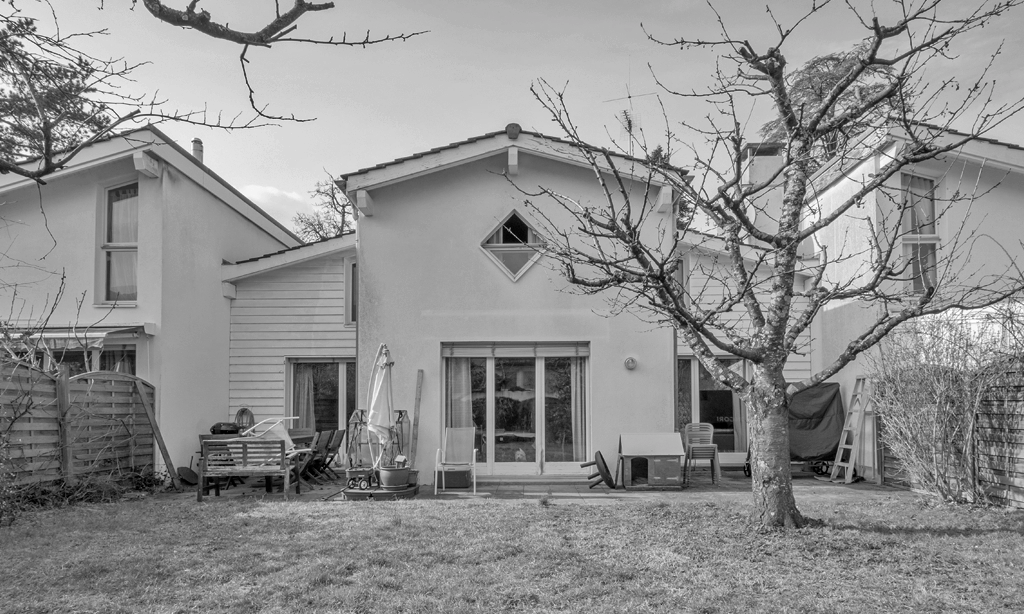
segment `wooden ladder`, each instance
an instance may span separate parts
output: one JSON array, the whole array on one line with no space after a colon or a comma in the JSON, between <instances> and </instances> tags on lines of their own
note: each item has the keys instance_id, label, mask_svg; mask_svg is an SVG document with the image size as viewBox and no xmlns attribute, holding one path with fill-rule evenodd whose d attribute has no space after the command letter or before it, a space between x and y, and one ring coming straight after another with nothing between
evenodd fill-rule
<instances>
[{"instance_id":1,"label":"wooden ladder","mask_svg":"<svg viewBox=\"0 0 1024 614\"><path fill-rule=\"evenodd\" d=\"M848 485L853 482L855 464L859 450L860 439L866 406L869 401L866 391L866 377L857 377L852 394L850 411L847 413L829 480L834 483L840 481L839 474L842 469L844 474L842 481ZM848 453L844 461L844 452Z\"/></svg>"}]
</instances>

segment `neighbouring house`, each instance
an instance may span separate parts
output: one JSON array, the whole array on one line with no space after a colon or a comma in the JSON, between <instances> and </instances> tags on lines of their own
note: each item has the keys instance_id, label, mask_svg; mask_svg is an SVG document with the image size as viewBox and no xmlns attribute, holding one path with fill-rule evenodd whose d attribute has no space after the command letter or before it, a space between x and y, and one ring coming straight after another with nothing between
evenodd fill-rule
<instances>
[{"instance_id":1,"label":"neighbouring house","mask_svg":"<svg viewBox=\"0 0 1024 614\"><path fill-rule=\"evenodd\" d=\"M852 281L869 269L871 237L885 234L896 239L880 242L893 247L907 268L898 284L913 297L938 282L940 297L971 293L974 300L984 299L984 291L972 291L972 287L999 289L1019 281L1024 260L1024 245L1020 238L1021 203L1024 199L1024 147L982 137L942 157L910 167L891 179L886 190L879 190L863 200L857 210L815 237L814 254L826 249L832 258L844 253L844 260L831 266L825 276ZM908 139L896 130L864 140L861 157L824 166L813 178L814 198L824 216L873 176ZM811 353L811 368L817 370L838 356L852 339L865 331L881 310L898 310L903 304L878 301L848 300L830 304L821 312L815 333L817 350ZM868 479L882 479L875 415L867 413L857 470ZM848 408L855 379L865 373L866 361L863 356L831 379L840 383ZM900 218L895 202L913 201L913 207ZM943 139L954 139L965 135L946 130Z\"/></svg>"},{"instance_id":2,"label":"neighbouring house","mask_svg":"<svg viewBox=\"0 0 1024 614\"><path fill-rule=\"evenodd\" d=\"M2 317L12 331L25 330L42 337L51 359L69 365L73 373L109 369L138 375L156 386L156 415L174 463L186 466L197 448L196 434L208 432L212 423L225 419L229 396L229 301L222 289L222 264L300 245L299 239L202 163L201 158L186 151L153 126L109 137L85 148L68 167L45 178L45 186L12 174L0 176L0 216L3 220L0 301L4 309Z\"/></svg>"}]
</instances>

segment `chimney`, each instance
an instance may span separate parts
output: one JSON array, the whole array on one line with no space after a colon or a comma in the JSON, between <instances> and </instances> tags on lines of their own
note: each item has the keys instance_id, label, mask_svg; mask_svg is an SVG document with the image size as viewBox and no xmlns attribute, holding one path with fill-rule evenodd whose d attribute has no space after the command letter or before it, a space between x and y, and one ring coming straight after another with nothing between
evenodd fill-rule
<instances>
[{"instance_id":1,"label":"chimney","mask_svg":"<svg viewBox=\"0 0 1024 614\"><path fill-rule=\"evenodd\" d=\"M194 138L192 141L192 155L201 163L203 163L203 159L204 149L202 140L198 138Z\"/></svg>"}]
</instances>

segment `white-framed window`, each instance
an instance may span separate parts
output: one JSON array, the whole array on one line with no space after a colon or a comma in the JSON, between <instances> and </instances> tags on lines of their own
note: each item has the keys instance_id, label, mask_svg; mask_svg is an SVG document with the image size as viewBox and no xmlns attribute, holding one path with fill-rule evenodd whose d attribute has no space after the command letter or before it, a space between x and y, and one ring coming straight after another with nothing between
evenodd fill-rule
<instances>
[{"instance_id":1,"label":"white-framed window","mask_svg":"<svg viewBox=\"0 0 1024 614\"><path fill-rule=\"evenodd\" d=\"M912 290L916 293L924 293L926 289L935 287L937 283L937 256L940 241L935 201L936 181L930 178L909 174L901 174L902 239L904 260L909 264L907 270Z\"/></svg>"},{"instance_id":2,"label":"white-framed window","mask_svg":"<svg viewBox=\"0 0 1024 614\"><path fill-rule=\"evenodd\" d=\"M481 246L491 258L513 281L517 281L534 262L539 258L544 247L543 242L536 232L517 211L513 210L485 239Z\"/></svg>"},{"instance_id":3,"label":"white-framed window","mask_svg":"<svg viewBox=\"0 0 1024 614\"><path fill-rule=\"evenodd\" d=\"M103 298L104 302L121 303L138 301L138 206L139 184L135 182L106 190L103 218L102 242Z\"/></svg>"},{"instance_id":4,"label":"white-framed window","mask_svg":"<svg viewBox=\"0 0 1024 614\"><path fill-rule=\"evenodd\" d=\"M289 423L290 429L310 432L344 429L356 408L356 358L293 358L288 360L290 390L289 415L300 419Z\"/></svg>"},{"instance_id":5,"label":"white-framed window","mask_svg":"<svg viewBox=\"0 0 1024 614\"><path fill-rule=\"evenodd\" d=\"M345 323L349 325L356 325L358 318L358 265L357 261L354 257L345 259L345 295Z\"/></svg>"},{"instance_id":6,"label":"white-framed window","mask_svg":"<svg viewBox=\"0 0 1024 614\"><path fill-rule=\"evenodd\" d=\"M81 348L55 347L46 352L39 352L38 360L45 370L56 370L57 365L68 365L70 377L89 372L102 371L110 371L132 375L137 374L137 354L135 345L112 344L93 348Z\"/></svg>"},{"instance_id":7,"label":"white-framed window","mask_svg":"<svg viewBox=\"0 0 1024 614\"><path fill-rule=\"evenodd\" d=\"M477 458L486 473L557 473L577 471L580 463L590 459L588 444L590 413L587 391L589 344L584 342L523 344L517 343L442 343L444 367L442 386L444 403L442 427L475 427Z\"/></svg>"}]
</instances>

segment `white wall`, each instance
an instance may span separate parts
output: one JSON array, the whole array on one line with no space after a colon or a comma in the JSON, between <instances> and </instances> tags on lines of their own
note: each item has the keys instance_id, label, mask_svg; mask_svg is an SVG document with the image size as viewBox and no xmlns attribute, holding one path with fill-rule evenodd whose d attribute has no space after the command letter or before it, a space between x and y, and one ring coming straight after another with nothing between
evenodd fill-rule
<instances>
[{"instance_id":1,"label":"white wall","mask_svg":"<svg viewBox=\"0 0 1024 614\"><path fill-rule=\"evenodd\" d=\"M230 300L224 297L221 288L223 262L240 260L280 250L284 245L177 170L164 164L162 178L139 181L159 185L163 223L163 236L161 316L154 351L161 378L158 406L162 430L174 461L185 465L198 446L197 434L208 433L213 422L233 420L234 412L230 411L228 390Z\"/></svg>"},{"instance_id":2,"label":"white wall","mask_svg":"<svg viewBox=\"0 0 1024 614\"><path fill-rule=\"evenodd\" d=\"M359 220L360 320L359 366L361 390L365 390L373 355L380 343L387 342L395 364L392 372L397 409L413 409L417 370L424 370L417 466L422 470L431 468L442 428L442 342L489 341L581 341L590 343L590 403L592 410L592 450L602 450L608 459L615 459L619 432L672 431L673 425L674 348L671 329L658 329L627 314L610 318L603 298L585 297L563 291L567 284L541 260L514 284L481 249L480 244L513 208L529 218L521 195L501 177L506 159L502 154L371 191L375 213ZM520 150L518 184L529 190L540 184L593 203L602 197L591 170L544 159ZM627 355L637 358L638 368L629 372L622 364ZM564 218L553 206L549 209L556 220Z\"/></svg>"}]
</instances>

